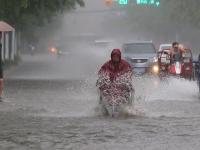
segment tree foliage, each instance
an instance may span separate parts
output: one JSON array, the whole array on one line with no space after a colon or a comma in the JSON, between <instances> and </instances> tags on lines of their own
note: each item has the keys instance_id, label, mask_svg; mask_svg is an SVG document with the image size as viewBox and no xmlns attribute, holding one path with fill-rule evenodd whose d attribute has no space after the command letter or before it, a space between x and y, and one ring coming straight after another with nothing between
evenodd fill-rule
<instances>
[{"instance_id":1,"label":"tree foliage","mask_svg":"<svg viewBox=\"0 0 200 150\"><path fill-rule=\"evenodd\" d=\"M0 0L0 20L3 20L7 22L13 26L18 30L22 31L28 29L26 28L30 28L44 25L46 23L50 22L52 18L53 17L60 13L61 13L65 10L75 9L77 3L81 6L85 6L83 0Z\"/></svg>"}]
</instances>

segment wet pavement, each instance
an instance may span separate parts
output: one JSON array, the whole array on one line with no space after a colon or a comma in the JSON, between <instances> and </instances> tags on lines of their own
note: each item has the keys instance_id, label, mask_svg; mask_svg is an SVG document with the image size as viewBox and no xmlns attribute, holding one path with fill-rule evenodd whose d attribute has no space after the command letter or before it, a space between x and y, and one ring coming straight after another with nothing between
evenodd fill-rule
<instances>
[{"instance_id":1,"label":"wet pavement","mask_svg":"<svg viewBox=\"0 0 200 150\"><path fill-rule=\"evenodd\" d=\"M97 64L96 58L91 59L86 63L81 62L73 63L74 60L70 58L58 59L50 55L38 56L33 57L29 56L23 56L23 62L19 67L12 70L6 77L4 95L4 102L0 103L0 150L97 150L134 150L198 150L200 146L200 106L198 90L195 82L176 79L170 79L166 82L161 82L153 78L138 78L133 81L135 86L136 92L134 116L130 118L109 118L101 116L98 111L98 94L95 87Z\"/></svg>"}]
</instances>

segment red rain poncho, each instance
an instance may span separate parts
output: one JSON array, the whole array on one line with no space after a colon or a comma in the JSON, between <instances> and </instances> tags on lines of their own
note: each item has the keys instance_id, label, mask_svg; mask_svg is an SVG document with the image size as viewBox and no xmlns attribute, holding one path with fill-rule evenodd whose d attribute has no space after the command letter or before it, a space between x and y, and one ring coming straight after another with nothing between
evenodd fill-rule
<instances>
[{"instance_id":1,"label":"red rain poncho","mask_svg":"<svg viewBox=\"0 0 200 150\"><path fill-rule=\"evenodd\" d=\"M105 88L109 88L111 82L112 83L123 83L123 85L127 85L126 87L127 89L127 86L130 91L132 88L132 83L131 85L132 79L133 69L128 62L122 59L121 58L121 53L119 49L114 49L111 54L111 60L110 60L103 65L100 70L98 74L99 78L97 82L97 86L98 86L100 90L104 90ZM113 56L116 55L120 58L120 62L116 65L113 60Z\"/></svg>"}]
</instances>

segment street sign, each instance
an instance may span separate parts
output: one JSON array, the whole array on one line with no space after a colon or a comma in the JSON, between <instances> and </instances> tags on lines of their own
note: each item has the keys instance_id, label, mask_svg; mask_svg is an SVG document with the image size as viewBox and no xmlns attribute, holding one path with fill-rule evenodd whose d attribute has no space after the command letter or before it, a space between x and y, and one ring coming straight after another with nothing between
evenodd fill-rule
<instances>
[{"instance_id":1,"label":"street sign","mask_svg":"<svg viewBox=\"0 0 200 150\"><path fill-rule=\"evenodd\" d=\"M142 6L145 5L157 7L161 6L160 5L160 0L104 0L104 1L107 6L111 6L112 4L117 3L120 5L128 5L130 3L134 3L134 4Z\"/></svg>"},{"instance_id":2,"label":"street sign","mask_svg":"<svg viewBox=\"0 0 200 150\"><path fill-rule=\"evenodd\" d=\"M128 5L128 0L118 0L118 3L121 5Z\"/></svg>"},{"instance_id":3,"label":"street sign","mask_svg":"<svg viewBox=\"0 0 200 150\"><path fill-rule=\"evenodd\" d=\"M149 5L159 7L160 5L160 0L136 0L136 4L139 5Z\"/></svg>"}]
</instances>

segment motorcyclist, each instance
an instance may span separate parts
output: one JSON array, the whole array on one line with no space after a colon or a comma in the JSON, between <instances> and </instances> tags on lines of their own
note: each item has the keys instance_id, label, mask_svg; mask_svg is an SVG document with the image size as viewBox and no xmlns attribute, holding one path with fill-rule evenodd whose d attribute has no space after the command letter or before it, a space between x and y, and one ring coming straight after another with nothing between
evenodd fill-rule
<instances>
[{"instance_id":1,"label":"motorcyclist","mask_svg":"<svg viewBox=\"0 0 200 150\"><path fill-rule=\"evenodd\" d=\"M195 62L195 74L197 78L198 82L198 85L200 85L200 55L199 53L197 62Z\"/></svg>"},{"instance_id":2,"label":"motorcyclist","mask_svg":"<svg viewBox=\"0 0 200 150\"><path fill-rule=\"evenodd\" d=\"M110 88L110 86L115 85L117 85L121 87L119 88L126 92L125 93L133 91L132 82L131 83L132 79L133 70L131 66L128 62L121 58L121 54L120 49L113 49L112 53L111 54L111 60L110 60L103 65L99 71L98 75L99 77L97 81L97 87L101 90L99 91L103 91Z\"/></svg>"},{"instance_id":3,"label":"motorcyclist","mask_svg":"<svg viewBox=\"0 0 200 150\"><path fill-rule=\"evenodd\" d=\"M173 42L172 44L171 55L172 63L174 63L174 61L181 61L182 59L182 49L180 47L178 42Z\"/></svg>"}]
</instances>

